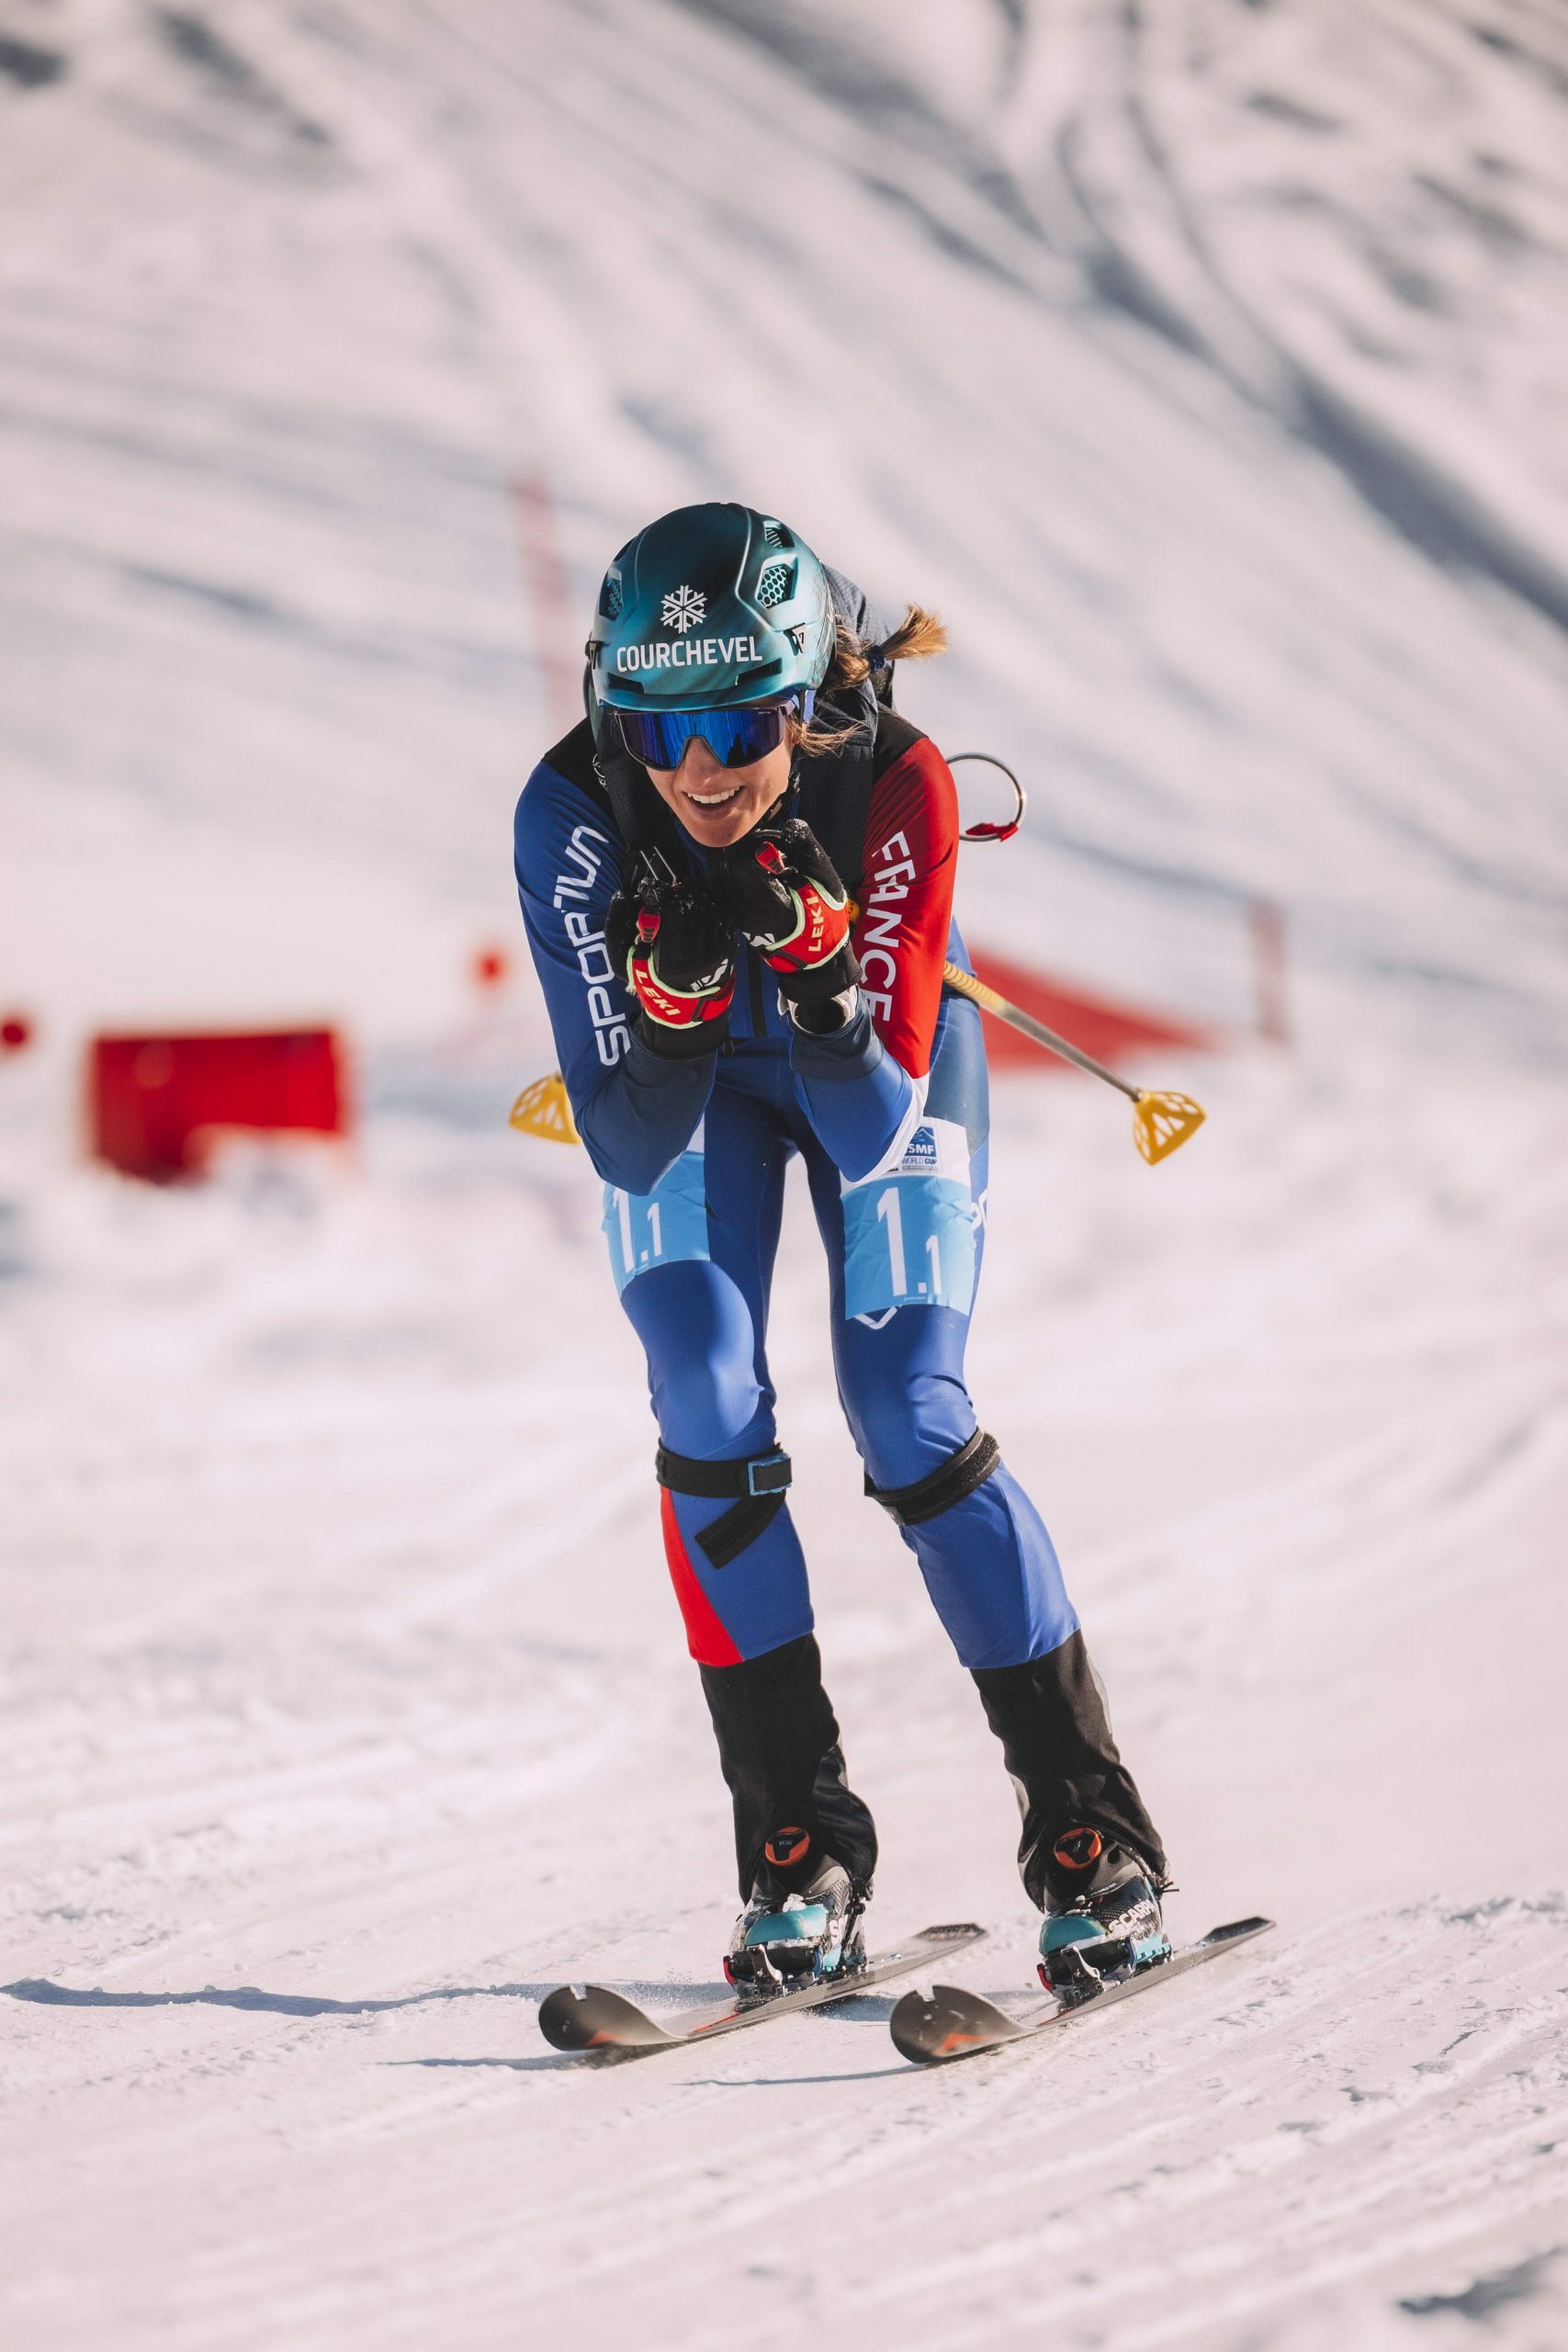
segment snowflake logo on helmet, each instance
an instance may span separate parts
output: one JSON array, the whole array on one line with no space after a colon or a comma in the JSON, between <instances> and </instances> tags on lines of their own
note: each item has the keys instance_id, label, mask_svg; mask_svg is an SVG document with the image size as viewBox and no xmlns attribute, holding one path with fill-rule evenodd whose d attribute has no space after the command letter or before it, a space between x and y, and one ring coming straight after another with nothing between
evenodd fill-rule
<instances>
[{"instance_id":1,"label":"snowflake logo on helmet","mask_svg":"<svg viewBox=\"0 0 1568 2352\"><path fill-rule=\"evenodd\" d=\"M679 631L682 636L693 627L702 622L705 618L706 602L705 593L682 585L674 591L665 594L662 601L661 617L664 627Z\"/></svg>"}]
</instances>

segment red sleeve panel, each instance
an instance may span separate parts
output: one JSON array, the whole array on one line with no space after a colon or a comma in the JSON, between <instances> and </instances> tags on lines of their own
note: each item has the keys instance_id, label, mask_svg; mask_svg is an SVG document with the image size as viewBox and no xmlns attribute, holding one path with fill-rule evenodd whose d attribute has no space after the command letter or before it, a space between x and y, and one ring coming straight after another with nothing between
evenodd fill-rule
<instances>
[{"instance_id":1,"label":"red sleeve panel","mask_svg":"<svg viewBox=\"0 0 1568 2352\"><path fill-rule=\"evenodd\" d=\"M893 761L874 785L869 810L862 890L863 909L852 936L863 970L863 991L883 1046L910 1078L921 1078L929 1069L948 945L958 836L957 797L953 780L942 754L928 738L919 737Z\"/></svg>"}]
</instances>

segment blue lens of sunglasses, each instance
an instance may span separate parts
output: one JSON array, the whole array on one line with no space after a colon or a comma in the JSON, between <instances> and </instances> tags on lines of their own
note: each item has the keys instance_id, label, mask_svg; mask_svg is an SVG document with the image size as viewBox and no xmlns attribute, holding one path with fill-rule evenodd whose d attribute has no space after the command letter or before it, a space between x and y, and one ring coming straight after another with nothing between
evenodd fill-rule
<instances>
[{"instance_id":1,"label":"blue lens of sunglasses","mask_svg":"<svg viewBox=\"0 0 1568 2352\"><path fill-rule=\"evenodd\" d=\"M809 722L816 696L809 689L780 703L735 708L669 711L619 711L615 713L627 752L642 764L663 771L678 769L689 741L700 736L724 768L746 766L763 757L784 741L791 714Z\"/></svg>"}]
</instances>

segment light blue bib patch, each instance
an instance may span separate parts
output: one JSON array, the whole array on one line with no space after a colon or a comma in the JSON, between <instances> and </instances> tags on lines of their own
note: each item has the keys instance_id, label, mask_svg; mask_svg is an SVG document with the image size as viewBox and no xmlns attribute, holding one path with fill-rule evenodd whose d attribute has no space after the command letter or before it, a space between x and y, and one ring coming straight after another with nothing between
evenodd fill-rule
<instances>
[{"instance_id":1,"label":"light blue bib patch","mask_svg":"<svg viewBox=\"0 0 1568 2352\"><path fill-rule=\"evenodd\" d=\"M897 1169L844 1187L842 1203L845 1232L845 1317L882 1319L903 1306L942 1306L966 1315L972 1304L976 1266L976 1216L970 1183L967 1136L959 1123L931 1117L916 1128Z\"/></svg>"},{"instance_id":2,"label":"light blue bib patch","mask_svg":"<svg viewBox=\"0 0 1568 2352\"><path fill-rule=\"evenodd\" d=\"M617 1187L605 1185L603 1222L617 1291L622 1293L630 1281L660 1265L709 1260L704 1157L700 1129L694 1146L682 1153L649 1195L633 1195Z\"/></svg>"}]
</instances>

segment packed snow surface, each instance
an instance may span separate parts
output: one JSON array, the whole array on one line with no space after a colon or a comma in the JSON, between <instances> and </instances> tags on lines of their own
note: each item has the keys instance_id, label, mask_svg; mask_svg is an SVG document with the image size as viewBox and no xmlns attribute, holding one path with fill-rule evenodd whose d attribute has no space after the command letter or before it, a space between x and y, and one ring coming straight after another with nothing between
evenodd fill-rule
<instances>
[{"instance_id":1,"label":"packed snow surface","mask_svg":"<svg viewBox=\"0 0 1568 2352\"><path fill-rule=\"evenodd\" d=\"M356 2352L365 2344L1187 2347L1187 2352L1558 2352L1568 2336L1568 1932L1562 1532L1568 1495L1567 477L1560 423L1568 32L1545 0L231 0L222 7L0 0L0 1010L32 1013L39 1043L0 1065L0 1490L5 1493L0 1913L0 2312L27 2352ZM472 947L512 934L507 818L526 765L570 716L573 662L599 566L651 512L712 494L776 508L889 606L918 594L945 612L956 650L903 696L948 749L993 748L1028 775L1031 835L965 865L965 922L1004 954L1218 1023L1237 1050L1151 1072L1203 1097L1209 1125L1152 1172L1102 1089L1020 1077L996 1088L990 1238L971 1363L979 1409L1044 1510L1178 1877L1177 1933L1263 1910L1272 1939L1043 2050L922 2076L896 2057L879 1995L698 2052L589 2070L546 2049L533 2016L552 1984L593 1977L661 2010L712 1997L734 1904L723 1791L659 1551L643 1370L604 1267L598 1191L581 1156L508 1135L505 1104L550 1052L530 985L468 1001ZM997 1997L1028 1994L1033 1953L1000 1762L897 1536L869 1504L830 1391L818 1247L792 1199L771 1340L831 1690L885 1844L873 1936L971 1916L990 1934L953 1973ZM79 1163L79 1050L93 1027L321 1017L355 1040L363 1121L349 1154L230 1149L205 1187L153 1193ZM1280 905L1292 941L1290 1052L1248 1044L1247 909Z\"/></svg>"}]
</instances>

